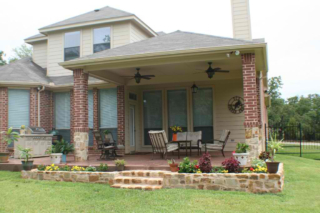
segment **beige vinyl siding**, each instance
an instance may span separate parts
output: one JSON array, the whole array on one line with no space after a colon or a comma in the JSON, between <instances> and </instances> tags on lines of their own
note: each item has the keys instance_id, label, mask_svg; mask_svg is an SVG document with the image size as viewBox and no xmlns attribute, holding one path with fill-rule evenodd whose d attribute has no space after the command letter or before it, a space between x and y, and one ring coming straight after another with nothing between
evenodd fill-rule
<instances>
[{"instance_id":1,"label":"beige vinyl siding","mask_svg":"<svg viewBox=\"0 0 320 213\"><path fill-rule=\"evenodd\" d=\"M245 119L244 112L238 114L234 114L228 110L228 103L231 98L235 96L239 96L243 98L243 92L242 79L238 80L221 81L215 84L214 91L215 101L214 105L215 125L215 137L217 140L220 136L222 130L227 129L231 131L231 136L230 134L229 140L226 147L226 151L230 151L234 150L237 142L245 142L245 134L244 123Z\"/></svg>"},{"instance_id":2,"label":"beige vinyl siding","mask_svg":"<svg viewBox=\"0 0 320 213\"><path fill-rule=\"evenodd\" d=\"M34 62L43 68L46 68L47 66L47 49L48 45L47 44L47 40L43 41L41 41L39 42L33 43L33 52L32 57Z\"/></svg>"},{"instance_id":3,"label":"beige vinyl siding","mask_svg":"<svg viewBox=\"0 0 320 213\"><path fill-rule=\"evenodd\" d=\"M114 48L125 45L129 43L130 43L130 26L129 22L123 22L125 23L114 24L112 27L112 34L111 47Z\"/></svg>"},{"instance_id":4,"label":"beige vinyl siding","mask_svg":"<svg viewBox=\"0 0 320 213\"><path fill-rule=\"evenodd\" d=\"M130 26L130 41L131 43L143 40L149 38L147 34L143 32L140 28L138 28L135 24L131 23Z\"/></svg>"},{"instance_id":5,"label":"beige vinyl siding","mask_svg":"<svg viewBox=\"0 0 320 213\"><path fill-rule=\"evenodd\" d=\"M250 11L249 6L249 0L231 0L232 15L233 25L233 30L234 38L249 40L252 40L251 29Z\"/></svg>"},{"instance_id":6,"label":"beige vinyl siding","mask_svg":"<svg viewBox=\"0 0 320 213\"><path fill-rule=\"evenodd\" d=\"M81 47L82 52L82 56L90 55L93 54L93 28L86 28L82 30L82 49Z\"/></svg>"}]
</instances>

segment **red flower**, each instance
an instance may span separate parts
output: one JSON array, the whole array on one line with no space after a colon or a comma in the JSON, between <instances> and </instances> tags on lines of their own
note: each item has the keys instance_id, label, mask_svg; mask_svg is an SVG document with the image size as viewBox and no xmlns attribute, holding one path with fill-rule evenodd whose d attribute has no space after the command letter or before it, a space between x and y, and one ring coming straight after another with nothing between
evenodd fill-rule
<instances>
[{"instance_id":1,"label":"red flower","mask_svg":"<svg viewBox=\"0 0 320 213\"><path fill-rule=\"evenodd\" d=\"M235 154L237 152L233 151L232 153Z\"/></svg>"},{"instance_id":2,"label":"red flower","mask_svg":"<svg viewBox=\"0 0 320 213\"><path fill-rule=\"evenodd\" d=\"M255 170L251 167L250 170L251 171Z\"/></svg>"},{"instance_id":3,"label":"red flower","mask_svg":"<svg viewBox=\"0 0 320 213\"><path fill-rule=\"evenodd\" d=\"M194 167L197 169L199 169L199 166L197 165Z\"/></svg>"}]
</instances>

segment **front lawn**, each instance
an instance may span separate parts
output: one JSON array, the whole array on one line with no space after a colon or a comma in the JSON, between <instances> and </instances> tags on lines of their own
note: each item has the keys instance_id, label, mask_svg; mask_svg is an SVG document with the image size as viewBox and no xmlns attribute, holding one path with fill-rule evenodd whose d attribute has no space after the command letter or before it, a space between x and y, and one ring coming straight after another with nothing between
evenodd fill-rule
<instances>
[{"instance_id":1,"label":"front lawn","mask_svg":"<svg viewBox=\"0 0 320 213\"><path fill-rule=\"evenodd\" d=\"M71 183L28 180L20 179L20 172L0 172L0 212L233 212L304 212L320 212L320 161L281 155L276 158L284 163L285 173L285 188L283 192L278 194L264 194L264 195L239 192L204 191L196 190L174 189L164 189L157 191L147 191L115 189L111 188L107 185L82 183Z\"/></svg>"}]
</instances>

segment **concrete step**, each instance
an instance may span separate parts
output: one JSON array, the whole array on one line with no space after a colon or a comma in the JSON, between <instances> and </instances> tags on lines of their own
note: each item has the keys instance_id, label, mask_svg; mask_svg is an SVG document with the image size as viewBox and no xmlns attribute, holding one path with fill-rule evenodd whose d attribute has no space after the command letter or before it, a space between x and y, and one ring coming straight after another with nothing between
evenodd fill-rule
<instances>
[{"instance_id":1,"label":"concrete step","mask_svg":"<svg viewBox=\"0 0 320 213\"><path fill-rule=\"evenodd\" d=\"M115 188L128 189L132 189L147 190L151 191L156 190L158 190L162 188L162 186L148 185L142 185L136 184L132 185L126 184L115 184L111 186L111 187Z\"/></svg>"},{"instance_id":2,"label":"concrete step","mask_svg":"<svg viewBox=\"0 0 320 213\"><path fill-rule=\"evenodd\" d=\"M161 186L163 182L163 178L158 177L140 177L132 176L134 177L126 176L119 176L115 178L114 181L115 184L127 184L131 185L135 184L150 185L159 185Z\"/></svg>"},{"instance_id":3,"label":"concrete step","mask_svg":"<svg viewBox=\"0 0 320 213\"><path fill-rule=\"evenodd\" d=\"M122 176L131 177L156 177L163 178L165 173L168 171L154 170L155 171L146 170L132 170L130 171L123 171L119 174Z\"/></svg>"}]
</instances>

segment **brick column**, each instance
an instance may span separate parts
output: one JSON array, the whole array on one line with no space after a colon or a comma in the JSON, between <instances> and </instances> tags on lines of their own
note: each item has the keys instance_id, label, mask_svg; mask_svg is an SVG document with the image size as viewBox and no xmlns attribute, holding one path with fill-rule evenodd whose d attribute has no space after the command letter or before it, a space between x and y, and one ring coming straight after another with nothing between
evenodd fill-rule
<instances>
[{"instance_id":1,"label":"brick column","mask_svg":"<svg viewBox=\"0 0 320 213\"><path fill-rule=\"evenodd\" d=\"M93 88L93 131L99 131L99 100L99 92L97 88ZM96 140L94 136L93 147L93 149L96 150L98 149L98 145Z\"/></svg>"},{"instance_id":2,"label":"brick column","mask_svg":"<svg viewBox=\"0 0 320 213\"><path fill-rule=\"evenodd\" d=\"M47 131L45 132L49 132L52 130L53 126L53 94L51 91L45 90L40 93L40 126L44 128Z\"/></svg>"},{"instance_id":3,"label":"brick column","mask_svg":"<svg viewBox=\"0 0 320 213\"><path fill-rule=\"evenodd\" d=\"M125 91L124 86L118 86L117 89L117 120L118 124L117 127L118 145L118 149L117 153L120 154L124 154L125 138Z\"/></svg>"},{"instance_id":4,"label":"brick column","mask_svg":"<svg viewBox=\"0 0 320 213\"><path fill-rule=\"evenodd\" d=\"M34 126L38 126L38 99L37 95L38 91L37 88L31 88L30 91L30 115L29 113L30 120L30 124L24 124L27 125Z\"/></svg>"},{"instance_id":5,"label":"brick column","mask_svg":"<svg viewBox=\"0 0 320 213\"><path fill-rule=\"evenodd\" d=\"M260 107L258 96L259 98L258 90L255 61L255 54L251 53L246 54L242 54L243 84L244 102L245 108L244 112L245 116L245 123L244 121L246 142L250 147L250 158L257 158L261 150L261 145L260 130L259 105Z\"/></svg>"},{"instance_id":6,"label":"brick column","mask_svg":"<svg viewBox=\"0 0 320 213\"><path fill-rule=\"evenodd\" d=\"M74 79L73 98L73 113L72 111L73 117L72 128L74 132L73 137L75 148L75 161L86 161L88 158L88 144L89 140L88 115L88 74L84 73L82 69L73 70Z\"/></svg>"},{"instance_id":7,"label":"brick column","mask_svg":"<svg viewBox=\"0 0 320 213\"><path fill-rule=\"evenodd\" d=\"M8 88L0 88L0 132L3 131L7 131L8 127ZM7 144L3 142L2 134L0 134L0 152L7 152Z\"/></svg>"},{"instance_id":8,"label":"brick column","mask_svg":"<svg viewBox=\"0 0 320 213\"><path fill-rule=\"evenodd\" d=\"M74 90L71 90L70 93L70 143L73 144L74 142L74 130L73 126L74 122L74 110L73 112L74 106Z\"/></svg>"}]
</instances>

